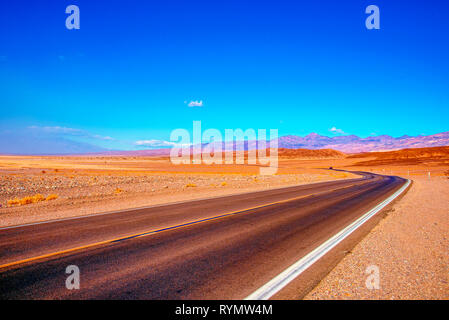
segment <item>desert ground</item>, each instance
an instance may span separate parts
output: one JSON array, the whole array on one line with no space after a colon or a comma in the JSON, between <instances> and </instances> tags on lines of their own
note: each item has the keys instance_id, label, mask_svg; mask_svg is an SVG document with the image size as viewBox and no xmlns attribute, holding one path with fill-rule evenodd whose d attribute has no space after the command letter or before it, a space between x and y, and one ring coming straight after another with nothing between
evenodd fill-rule
<instances>
[{"instance_id":1,"label":"desert ground","mask_svg":"<svg viewBox=\"0 0 449 320\"><path fill-rule=\"evenodd\" d=\"M279 169L276 175L260 176L258 165L172 165L168 157L72 156L0 156L0 226L8 226L68 217L196 199L288 186L357 177L349 173L329 170L330 167L352 171L368 171L383 174L401 176L413 180L413 184L407 194L396 202L388 214L318 285L306 298L317 299L449 299L449 147L418 149L350 155L329 151L280 150ZM380 271L380 289L368 290L365 285L365 268L370 265L377 265Z\"/></svg>"}]
</instances>

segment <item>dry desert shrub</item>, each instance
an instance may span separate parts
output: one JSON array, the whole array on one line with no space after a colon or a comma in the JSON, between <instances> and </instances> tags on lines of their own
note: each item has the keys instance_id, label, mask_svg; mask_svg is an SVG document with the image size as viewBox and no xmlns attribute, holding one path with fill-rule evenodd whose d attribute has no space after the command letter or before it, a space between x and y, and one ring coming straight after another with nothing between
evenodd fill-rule
<instances>
[{"instance_id":1,"label":"dry desert shrub","mask_svg":"<svg viewBox=\"0 0 449 320\"><path fill-rule=\"evenodd\" d=\"M37 194L33 196L28 196L21 199L16 198L12 200L8 200L7 203L8 206L23 205L25 205L42 201L46 200L46 199L43 195L39 194Z\"/></svg>"},{"instance_id":2,"label":"dry desert shrub","mask_svg":"<svg viewBox=\"0 0 449 320\"><path fill-rule=\"evenodd\" d=\"M54 200L58 198L58 195L54 194L50 194L50 196L49 194L45 200L48 201Z\"/></svg>"},{"instance_id":3,"label":"dry desert shrub","mask_svg":"<svg viewBox=\"0 0 449 320\"><path fill-rule=\"evenodd\" d=\"M188 183L185 187L187 188L192 187L197 187L197 185L192 183Z\"/></svg>"}]
</instances>

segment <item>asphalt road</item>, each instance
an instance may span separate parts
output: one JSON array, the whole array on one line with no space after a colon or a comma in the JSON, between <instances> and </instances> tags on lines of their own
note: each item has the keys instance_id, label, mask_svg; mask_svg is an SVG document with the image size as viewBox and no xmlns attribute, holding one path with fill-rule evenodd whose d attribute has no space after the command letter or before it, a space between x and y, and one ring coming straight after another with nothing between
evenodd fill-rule
<instances>
[{"instance_id":1,"label":"asphalt road","mask_svg":"<svg viewBox=\"0 0 449 320\"><path fill-rule=\"evenodd\" d=\"M400 178L361 173L363 178L322 183L145 208L31 225L0 229L0 299L242 299L260 287L401 187L406 181ZM66 289L66 268L70 265L76 265L80 271L80 290L70 290Z\"/></svg>"}]
</instances>

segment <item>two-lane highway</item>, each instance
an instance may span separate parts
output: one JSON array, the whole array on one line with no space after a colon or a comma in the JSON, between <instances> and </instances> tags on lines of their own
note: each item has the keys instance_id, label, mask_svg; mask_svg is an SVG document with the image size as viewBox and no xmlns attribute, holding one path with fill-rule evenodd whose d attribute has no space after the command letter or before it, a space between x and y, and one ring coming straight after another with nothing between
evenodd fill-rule
<instances>
[{"instance_id":1,"label":"two-lane highway","mask_svg":"<svg viewBox=\"0 0 449 320\"><path fill-rule=\"evenodd\" d=\"M361 173L362 178L301 186L131 210L86 217L0 229L0 299L35 299L40 298L59 299L74 298L115 299L242 299L262 286L295 262L395 192L406 182L400 178ZM80 290L67 290L65 286L66 268L71 264L80 268L81 286Z\"/></svg>"}]
</instances>

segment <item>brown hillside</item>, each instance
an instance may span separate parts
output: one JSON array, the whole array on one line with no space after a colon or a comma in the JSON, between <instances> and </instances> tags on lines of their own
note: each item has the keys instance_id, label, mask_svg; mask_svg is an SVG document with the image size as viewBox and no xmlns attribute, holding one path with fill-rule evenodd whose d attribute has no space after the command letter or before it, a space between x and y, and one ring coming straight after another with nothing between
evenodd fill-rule
<instances>
[{"instance_id":1,"label":"brown hillside","mask_svg":"<svg viewBox=\"0 0 449 320\"><path fill-rule=\"evenodd\" d=\"M331 149L320 149L316 150L304 149L296 149L278 148L278 157L286 159L312 160L329 159L342 159L346 158L346 154L342 152ZM258 152L256 149L251 151L244 151L244 159L247 160L249 152L254 152L257 156ZM266 155L268 156L270 153L269 149L266 149ZM232 153L236 156L237 151ZM223 151L222 155L224 158L225 154ZM214 151L210 154L214 156ZM191 158L194 156L191 154ZM178 153L181 155L181 152Z\"/></svg>"},{"instance_id":2,"label":"brown hillside","mask_svg":"<svg viewBox=\"0 0 449 320\"><path fill-rule=\"evenodd\" d=\"M278 153L281 158L309 159L342 159L346 157L346 154L342 152L331 149L320 149L316 150L304 149L291 149L279 148Z\"/></svg>"},{"instance_id":3,"label":"brown hillside","mask_svg":"<svg viewBox=\"0 0 449 320\"><path fill-rule=\"evenodd\" d=\"M349 159L356 159L371 158L372 160L361 161L354 165L369 165L402 164L400 165L409 164L429 163L429 162L442 164L444 165L449 164L449 147L433 147L427 148L406 149L394 151L365 153L348 156Z\"/></svg>"}]
</instances>

